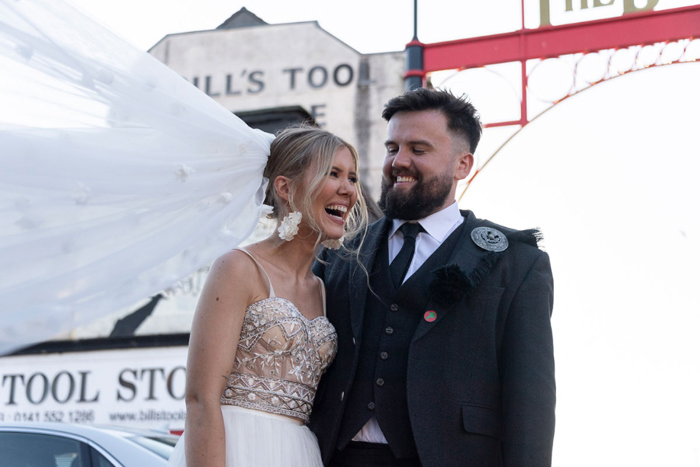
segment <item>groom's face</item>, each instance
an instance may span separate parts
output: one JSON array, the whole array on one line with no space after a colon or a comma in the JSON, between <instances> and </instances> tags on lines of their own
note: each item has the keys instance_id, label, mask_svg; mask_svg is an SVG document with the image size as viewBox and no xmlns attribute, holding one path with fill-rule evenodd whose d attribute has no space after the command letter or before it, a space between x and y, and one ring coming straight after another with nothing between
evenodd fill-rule
<instances>
[{"instance_id":1,"label":"groom's face","mask_svg":"<svg viewBox=\"0 0 700 467\"><path fill-rule=\"evenodd\" d=\"M408 220L421 219L448 206L454 202L457 182L467 176L472 162L472 155L465 149L468 145L448 129L446 117L439 111L427 110L425 111L399 112L393 115L388 123L386 147L387 151L383 167L382 191L379 204L387 217Z\"/></svg>"}]
</instances>

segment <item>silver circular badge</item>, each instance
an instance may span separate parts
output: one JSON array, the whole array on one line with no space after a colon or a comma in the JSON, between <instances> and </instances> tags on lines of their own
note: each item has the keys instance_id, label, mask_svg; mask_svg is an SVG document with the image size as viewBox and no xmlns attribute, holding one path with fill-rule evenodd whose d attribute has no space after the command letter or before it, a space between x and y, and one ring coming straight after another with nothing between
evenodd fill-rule
<instances>
[{"instance_id":1,"label":"silver circular badge","mask_svg":"<svg viewBox=\"0 0 700 467\"><path fill-rule=\"evenodd\" d=\"M505 235L497 229L486 227L477 227L471 231L471 237L475 244L481 248L488 251L499 252L506 250L508 246L508 241Z\"/></svg>"}]
</instances>

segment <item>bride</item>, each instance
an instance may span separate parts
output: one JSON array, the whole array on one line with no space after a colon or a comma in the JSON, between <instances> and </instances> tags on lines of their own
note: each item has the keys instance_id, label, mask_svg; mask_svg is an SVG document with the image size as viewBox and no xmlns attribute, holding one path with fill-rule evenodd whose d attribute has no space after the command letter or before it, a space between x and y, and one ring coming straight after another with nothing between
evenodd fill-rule
<instances>
[{"instance_id":1,"label":"bride","mask_svg":"<svg viewBox=\"0 0 700 467\"><path fill-rule=\"evenodd\" d=\"M185 431L169 462L177 466L323 466L315 437L306 426L320 377L335 356L337 342L334 328L325 317L325 290L322 282L310 270L319 241L338 244L342 238L355 235L366 223L366 213L358 185L358 158L354 148L337 137L323 130L302 127L285 130L273 141L265 174L270 180L268 195L280 224L277 232L262 242L224 254L213 263L194 318L188 355L186 393L187 413Z\"/></svg>"}]
</instances>

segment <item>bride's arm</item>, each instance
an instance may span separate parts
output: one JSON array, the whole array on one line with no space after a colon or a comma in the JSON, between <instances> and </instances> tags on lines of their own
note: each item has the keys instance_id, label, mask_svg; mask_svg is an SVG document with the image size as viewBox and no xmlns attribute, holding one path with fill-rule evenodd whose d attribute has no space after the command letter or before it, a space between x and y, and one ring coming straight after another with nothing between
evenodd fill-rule
<instances>
[{"instance_id":1,"label":"bride's arm","mask_svg":"<svg viewBox=\"0 0 700 467\"><path fill-rule=\"evenodd\" d=\"M257 274L251 274L250 260L246 260L243 252L231 251L213 262L194 316L188 351L186 390L186 455L188 467L204 466L209 467L224 466L226 457L224 427L220 404L220 398L233 365L237 346L247 305L255 300Z\"/></svg>"}]
</instances>

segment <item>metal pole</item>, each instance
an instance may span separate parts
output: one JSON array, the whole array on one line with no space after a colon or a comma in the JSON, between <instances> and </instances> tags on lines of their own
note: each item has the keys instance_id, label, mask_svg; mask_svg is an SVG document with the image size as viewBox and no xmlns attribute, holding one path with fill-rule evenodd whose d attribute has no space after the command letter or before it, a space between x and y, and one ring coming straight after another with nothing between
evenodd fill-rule
<instances>
[{"instance_id":1,"label":"metal pole","mask_svg":"<svg viewBox=\"0 0 700 467\"><path fill-rule=\"evenodd\" d=\"M418 6L418 0L414 0L414 31L412 40L417 41L418 39L417 31L418 25L417 16L418 16L417 12Z\"/></svg>"},{"instance_id":2,"label":"metal pole","mask_svg":"<svg viewBox=\"0 0 700 467\"><path fill-rule=\"evenodd\" d=\"M527 86L528 82L527 71L527 59L525 59L525 39L524 35L525 31L525 0L521 0L521 19L522 23L521 28L522 35L520 37L520 45L521 61L521 112L520 125L524 126L528 123L527 96Z\"/></svg>"},{"instance_id":3,"label":"metal pole","mask_svg":"<svg viewBox=\"0 0 700 467\"><path fill-rule=\"evenodd\" d=\"M414 0L414 32L412 41L406 47L406 64L407 70L404 76L406 90L416 89L423 86L424 71L423 52L423 45L418 39L417 29L418 19L418 0Z\"/></svg>"}]
</instances>

